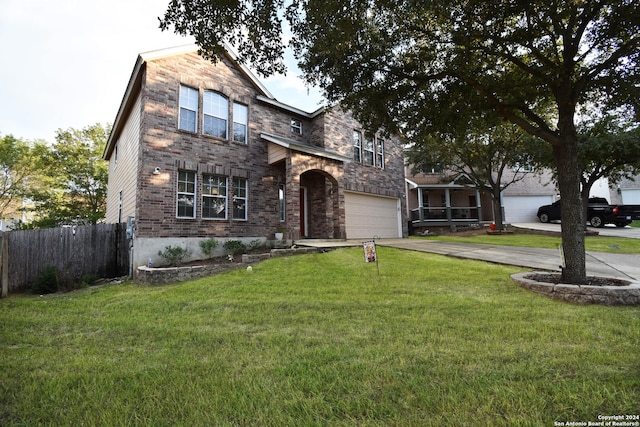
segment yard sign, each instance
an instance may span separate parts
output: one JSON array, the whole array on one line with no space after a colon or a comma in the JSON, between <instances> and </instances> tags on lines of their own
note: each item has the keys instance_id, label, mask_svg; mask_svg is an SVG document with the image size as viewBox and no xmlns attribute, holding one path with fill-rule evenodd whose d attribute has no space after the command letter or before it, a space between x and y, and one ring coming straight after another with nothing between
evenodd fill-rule
<instances>
[{"instance_id":1,"label":"yard sign","mask_svg":"<svg viewBox=\"0 0 640 427\"><path fill-rule=\"evenodd\" d=\"M362 242L363 244L365 258L365 262L377 262L377 257L375 243L374 241L365 241L367 242Z\"/></svg>"},{"instance_id":2,"label":"yard sign","mask_svg":"<svg viewBox=\"0 0 640 427\"><path fill-rule=\"evenodd\" d=\"M369 263L371 262L375 262L377 267L379 281L380 279L380 273L378 259L376 251L375 241L366 241L362 242L364 251L365 262Z\"/></svg>"}]
</instances>

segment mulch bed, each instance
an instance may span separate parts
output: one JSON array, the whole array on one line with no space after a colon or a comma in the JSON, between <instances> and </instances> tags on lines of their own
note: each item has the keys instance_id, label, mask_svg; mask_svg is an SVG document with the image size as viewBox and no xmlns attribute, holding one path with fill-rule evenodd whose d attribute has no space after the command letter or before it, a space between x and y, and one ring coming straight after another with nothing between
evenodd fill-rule
<instances>
[{"instance_id":1,"label":"mulch bed","mask_svg":"<svg viewBox=\"0 0 640 427\"><path fill-rule=\"evenodd\" d=\"M585 285L594 286L627 286L631 283L625 280L610 278L601 277L589 276ZM555 284L559 284L563 283L561 274L546 273L544 274L535 274L527 275L526 278L532 280L539 282L551 283Z\"/></svg>"}]
</instances>

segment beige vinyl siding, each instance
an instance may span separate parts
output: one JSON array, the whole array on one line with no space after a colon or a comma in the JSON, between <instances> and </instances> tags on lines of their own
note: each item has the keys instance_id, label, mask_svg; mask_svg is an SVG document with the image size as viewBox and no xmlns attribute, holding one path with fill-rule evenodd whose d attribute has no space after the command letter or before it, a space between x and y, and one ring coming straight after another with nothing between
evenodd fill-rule
<instances>
[{"instance_id":1,"label":"beige vinyl siding","mask_svg":"<svg viewBox=\"0 0 640 427\"><path fill-rule=\"evenodd\" d=\"M286 159L287 153L287 149L281 146L272 143L268 143L268 163L271 164L278 162L278 161Z\"/></svg>"},{"instance_id":2,"label":"beige vinyl siding","mask_svg":"<svg viewBox=\"0 0 640 427\"><path fill-rule=\"evenodd\" d=\"M112 154L109 163L110 172L107 190L107 204L106 223L115 223L118 219L118 212L119 194L121 190L123 196L122 205L122 221L126 222L127 216L135 216L135 208L136 196L139 146L140 142L141 97L138 95L121 134L116 145L118 152L116 165L115 149Z\"/></svg>"}]
</instances>

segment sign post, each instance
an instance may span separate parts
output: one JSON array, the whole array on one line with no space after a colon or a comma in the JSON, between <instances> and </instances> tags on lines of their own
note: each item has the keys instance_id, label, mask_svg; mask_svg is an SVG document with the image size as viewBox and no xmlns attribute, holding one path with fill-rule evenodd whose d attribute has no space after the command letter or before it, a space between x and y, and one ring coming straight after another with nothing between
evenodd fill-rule
<instances>
[{"instance_id":1,"label":"sign post","mask_svg":"<svg viewBox=\"0 0 640 427\"><path fill-rule=\"evenodd\" d=\"M364 251L365 262L369 263L374 261L376 264L378 275L380 281L380 274L378 258L376 250L375 241L371 239L371 241L362 242Z\"/></svg>"}]
</instances>

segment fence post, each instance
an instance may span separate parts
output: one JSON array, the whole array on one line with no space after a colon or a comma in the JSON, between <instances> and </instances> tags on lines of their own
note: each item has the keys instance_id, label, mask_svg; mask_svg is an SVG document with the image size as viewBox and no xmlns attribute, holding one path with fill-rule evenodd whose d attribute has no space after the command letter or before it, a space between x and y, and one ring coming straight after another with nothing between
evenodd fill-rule
<instances>
[{"instance_id":1,"label":"fence post","mask_svg":"<svg viewBox=\"0 0 640 427\"><path fill-rule=\"evenodd\" d=\"M1 287L0 298L4 298L8 296L9 267L8 262L8 239L5 232L0 232L0 279Z\"/></svg>"}]
</instances>

